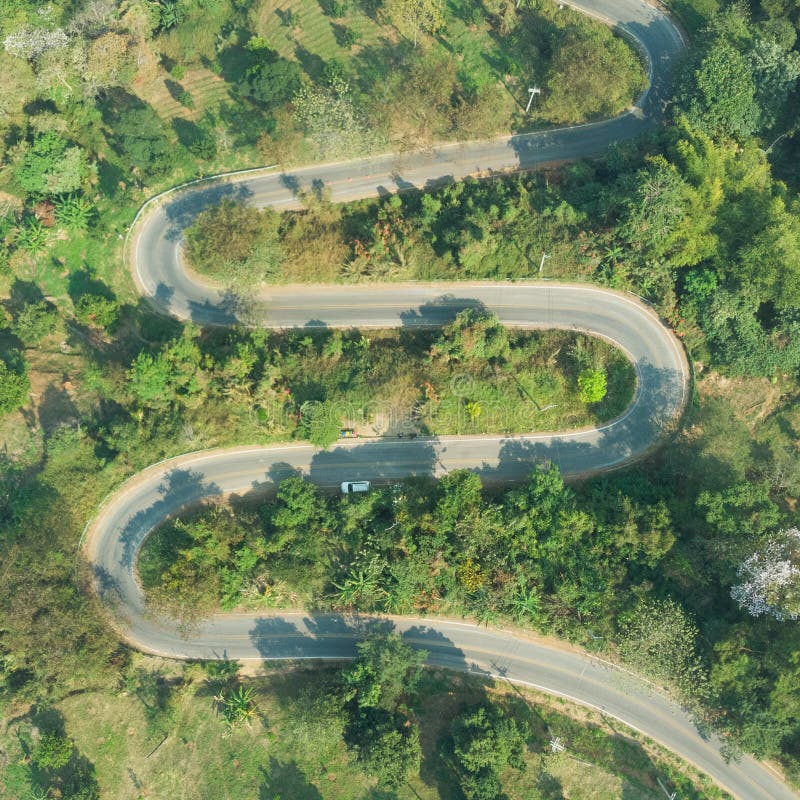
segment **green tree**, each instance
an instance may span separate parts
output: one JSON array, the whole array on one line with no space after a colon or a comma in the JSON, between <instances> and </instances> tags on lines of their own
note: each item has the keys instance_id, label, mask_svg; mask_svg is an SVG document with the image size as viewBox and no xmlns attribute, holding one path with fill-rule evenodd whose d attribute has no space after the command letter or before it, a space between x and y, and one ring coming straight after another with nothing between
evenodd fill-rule
<instances>
[{"instance_id":1,"label":"green tree","mask_svg":"<svg viewBox=\"0 0 800 800\"><path fill-rule=\"evenodd\" d=\"M578 377L578 381L579 395L581 402L588 404L599 402L604 399L607 393L607 374L605 370L595 368L593 369L586 369L581 372Z\"/></svg>"},{"instance_id":2,"label":"green tree","mask_svg":"<svg viewBox=\"0 0 800 800\"><path fill-rule=\"evenodd\" d=\"M368 772L376 776L380 784L389 789L396 789L408 780L410 775L419 772L421 757L421 750L418 725L409 723L403 714L392 714L371 708L361 712L356 722L350 726L346 736L355 741L359 757L363 761Z\"/></svg>"},{"instance_id":3,"label":"green tree","mask_svg":"<svg viewBox=\"0 0 800 800\"><path fill-rule=\"evenodd\" d=\"M433 346L431 352L432 356L446 361L463 362L467 364L502 363L508 359L510 352L510 346L507 328L501 323L496 315L484 309L469 308L460 312L452 323L445 327L440 338Z\"/></svg>"},{"instance_id":4,"label":"green tree","mask_svg":"<svg viewBox=\"0 0 800 800\"><path fill-rule=\"evenodd\" d=\"M640 602L634 610L621 618L618 642L620 654L627 663L647 677L666 682L676 688L686 700L700 704L709 698L709 685L707 673L697 653L696 644L698 630L694 622L679 604L670 599L661 601L649 600Z\"/></svg>"},{"instance_id":5,"label":"green tree","mask_svg":"<svg viewBox=\"0 0 800 800\"><path fill-rule=\"evenodd\" d=\"M239 85L239 91L244 95L250 97L271 110L288 102L301 89L303 70L297 62L281 58L277 52L266 47L249 48L254 55L255 62L247 71L244 78Z\"/></svg>"},{"instance_id":6,"label":"green tree","mask_svg":"<svg viewBox=\"0 0 800 800\"><path fill-rule=\"evenodd\" d=\"M374 634L357 644L358 657L350 667L345 670L343 677L346 698L356 703L359 708L381 708L388 711L395 710L403 699L414 695L421 676L421 668L427 655L425 651L411 649L399 636Z\"/></svg>"},{"instance_id":7,"label":"green tree","mask_svg":"<svg viewBox=\"0 0 800 800\"><path fill-rule=\"evenodd\" d=\"M72 758L74 747L72 740L65 736L54 733L44 733L34 749L30 759L40 768L46 770L58 770L66 766Z\"/></svg>"},{"instance_id":8,"label":"green tree","mask_svg":"<svg viewBox=\"0 0 800 800\"><path fill-rule=\"evenodd\" d=\"M768 130L774 127L784 112L788 97L797 84L797 80L800 75L800 53L791 49L791 45L783 47L774 37L762 35L755 36L750 55L756 88L756 100L760 113L758 126L759 130Z\"/></svg>"},{"instance_id":9,"label":"green tree","mask_svg":"<svg viewBox=\"0 0 800 800\"><path fill-rule=\"evenodd\" d=\"M502 794L500 779L501 772L509 765L522 771L525 767L523 757L528 730L527 725L505 716L495 705L484 704L468 709L453 721L451 728L453 759L459 785L468 800L499 800Z\"/></svg>"},{"instance_id":10,"label":"green tree","mask_svg":"<svg viewBox=\"0 0 800 800\"><path fill-rule=\"evenodd\" d=\"M549 62L544 99L540 104L541 113L551 122L566 124L578 123L590 118L607 118L618 114L644 87L641 68L636 56L625 42L600 25L593 28L568 24L556 39L555 51ZM613 86L609 85L609 74L614 74Z\"/></svg>"},{"instance_id":11,"label":"green tree","mask_svg":"<svg viewBox=\"0 0 800 800\"><path fill-rule=\"evenodd\" d=\"M110 331L114 329L118 320L120 311L120 305L118 301L112 298L94 294L86 294L79 297L75 304L75 310L76 318L84 324Z\"/></svg>"},{"instance_id":12,"label":"green tree","mask_svg":"<svg viewBox=\"0 0 800 800\"><path fill-rule=\"evenodd\" d=\"M36 136L28 149L23 151L22 159L17 164L15 173L17 181L24 190L35 197L55 196L79 190L90 175L90 167L85 151L81 148L70 143L55 132L46 132Z\"/></svg>"},{"instance_id":13,"label":"green tree","mask_svg":"<svg viewBox=\"0 0 800 800\"><path fill-rule=\"evenodd\" d=\"M756 100L756 85L751 64L733 45L721 39L709 49L695 69L693 91L682 101L691 125L714 134L745 136L752 134L757 129L760 113Z\"/></svg>"},{"instance_id":14,"label":"green tree","mask_svg":"<svg viewBox=\"0 0 800 800\"><path fill-rule=\"evenodd\" d=\"M746 137L757 129L761 113L756 98L756 83L753 66L747 50L751 40L748 28L749 21L746 7L741 4L732 4L730 8L714 16L695 49L694 58L687 66L678 97L678 104L694 127L715 135Z\"/></svg>"},{"instance_id":15,"label":"green tree","mask_svg":"<svg viewBox=\"0 0 800 800\"><path fill-rule=\"evenodd\" d=\"M772 376L782 372L792 372L800 368L800 324L791 313L784 317L778 316L771 330L765 330L758 317L758 306L754 301L752 290L748 288L738 292L722 289L716 292L711 301L700 317L714 364L730 374Z\"/></svg>"},{"instance_id":16,"label":"green tree","mask_svg":"<svg viewBox=\"0 0 800 800\"><path fill-rule=\"evenodd\" d=\"M148 175L161 175L172 169L176 157L175 145L171 142L164 124L153 109L149 106L137 106L121 111L113 125L114 144L129 165L138 169Z\"/></svg>"},{"instance_id":17,"label":"green tree","mask_svg":"<svg viewBox=\"0 0 800 800\"><path fill-rule=\"evenodd\" d=\"M188 325L181 337L172 341L155 355L145 352L139 354L128 371L129 391L141 408L153 411L165 411L177 405L182 405L199 396L203 388L201 367L203 358L196 341L197 330Z\"/></svg>"},{"instance_id":18,"label":"green tree","mask_svg":"<svg viewBox=\"0 0 800 800\"><path fill-rule=\"evenodd\" d=\"M342 420L336 404L330 401L309 401L302 404L300 411L301 417L299 428L300 433L304 436L314 445L318 447L327 448L339 438Z\"/></svg>"},{"instance_id":19,"label":"green tree","mask_svg":"<svg viewBox=\"0 0 800 800\"><path fill-rule=\"evenodd\" d=\"M292 477L281 482L274 505L268 510L266 547L268 552L289 555L301 562L308 562L323 570L332 545L331 535L335 527L335 520L325 499L314 486L298 477Z\"/></svg>"},{"instance_id":20,"label":"green tree","mask_svg":"<svg viewBox=\"0 0 800 800\"><path fill-rule=\"evenodd\" d=\"M413 39L414 48L416 47L420 31L424 31L432 35L437 33L445 26L445 10L443 0L386 0L384 6L391 21L403 35Z\"/></svg>"},{"instance_id":21,"label":"green tree","mask_svg":"<svg viewBox=\"0 0 800 800\"><path fill-rule=\"evenodd\" d=\"M358 644L358 657L342 676L344 693L350 718L345 730L345 741L357 750L360 759L381 784L389 788L395 788L404 782L411 772L419 770L421 752L418 727L404 711L404 704L415 696L421 673L421 666L426 657L425 651L413 651L398 635L374 633Z\"/></svg>"},{"instance_id":22,"label":"green tree","mask_svg":"<svg viewBox=\"0 0 800 800\"><path fill-rule=\"evenodd\" d=\"M33 346L54 332L58 324L59 318L58 312L54 305L45 300L41 300L33 302L26 303L19 308L14 310L11 328L15 335L27 346Z\"/></svg>"}]
</instances>

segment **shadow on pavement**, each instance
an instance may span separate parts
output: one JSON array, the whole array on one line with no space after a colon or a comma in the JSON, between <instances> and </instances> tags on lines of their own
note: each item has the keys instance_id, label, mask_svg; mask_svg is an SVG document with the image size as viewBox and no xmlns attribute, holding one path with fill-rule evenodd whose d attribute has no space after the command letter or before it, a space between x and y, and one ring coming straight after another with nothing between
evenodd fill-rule
<instances>
[{"instance_id":1,"label":"shadow on pavement","mask_svg":"<svg viewBox=\"0 0 800 800\"><path fill-rule=\"evenodd\" d=\"M266 617L258 618L249 633L251 641L262 658L281 660L302 659L349 660L357 655L356 643L369 635L398 633L413 649L424 650L435 659L436 665L456 670L489 674L468 663L462 650L442 633L422 624L400 631L391 619L374 616L354 614L321 613L306 616L298 623L279 617Z\"/></svg>"},{"instance_id":2,"label":"shadow on pavement","mask_svg":"<svg viewBox=\"0 0 800 800\"><path fill-rule=\"evenodd\" d=\"M122 549L119 564L123 573L128 574L134 571L136 558L141 545L150 533L167 519L195 505L199 505L209 498L220 495L221 491L217 485L207 481L198 473L185 469L175 469L166 474L157 491L161 497L126 520L119 534L119 539ZM101 601L113 603L127 600L122 595L121 587L109 568L101 563L95 563L92 568L94 583Z\"/></svg>"}]
</instances>

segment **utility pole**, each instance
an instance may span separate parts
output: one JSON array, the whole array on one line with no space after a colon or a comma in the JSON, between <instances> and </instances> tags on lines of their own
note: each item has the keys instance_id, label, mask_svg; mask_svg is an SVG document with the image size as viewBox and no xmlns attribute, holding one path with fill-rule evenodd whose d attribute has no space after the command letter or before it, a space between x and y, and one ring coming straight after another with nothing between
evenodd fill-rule
<instances>
[{"instance_id":1,"label":"utility pole","mask_svg":"<svg viewBox=\"0 0 800 800\"><path fill-rule=\"evenodd\" d=\"M526 107L525 113L529 112L535 95L540 95L542 91L537 85L528 89L529 93L529 99L528 103Z\"/></svg>"},{"instance_id":2,"label":"utility pole","mask_svg":"<svg viewBox=\"0 0 800 800\"><path fill-rule=\"evenodd\" d=\"M659 778L656 779L660 787L665 794L668 800L677 800L677 792L670 793Z\"/></svg>"},{"instance_id":3,"label":"utility pole","mask_svg":"<svg viewBox=\"0 0 800 800\"><path fill-rule=\"evenodd\" d=\"M552 257L544 252L543 251L541 260L538 274L539 274L540 277L542 274L543 269L546 258L547 259Z\"/></svg>"}]
</instances>

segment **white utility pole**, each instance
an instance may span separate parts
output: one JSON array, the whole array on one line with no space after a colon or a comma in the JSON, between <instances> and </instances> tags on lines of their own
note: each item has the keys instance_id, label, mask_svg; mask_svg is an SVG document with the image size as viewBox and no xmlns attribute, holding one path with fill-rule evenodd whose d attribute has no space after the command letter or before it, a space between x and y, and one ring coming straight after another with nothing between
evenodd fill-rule
<instances>
[{"instance_id":1,"label":"white utility pole","mask_svg":"<svg viewBox=\"0 0 800 800\"><path fill-rule=\"evenodd\" d=\"M544 252L543 251L538 274L541 276L543 270L544 264L546 259L551 258L552 257Z\"/></svg>"},{"instance_id":2,"label":"white utility pole","mask_svg":"<svg viewBox=\"0 0 800 800\"><path fill-rule=\"evenodd\" d=\"M555 754L555 753L564 752L566 749L565 745L561 742L560 737L552 737L549 743L550 744L551 752Z\"/></svg>"},{"instance_id":3,"label":"white utility pole","mask_svg":"<svg viewBox=\"0 0 800 800\"><path fill-rule=\"evenodd\" d=\"M528 89L529 93L529 100L526 108L525 113L528 113L530 109L535 95L540 95L542 91L537 85Z\"/></svg>"}]
</instances>

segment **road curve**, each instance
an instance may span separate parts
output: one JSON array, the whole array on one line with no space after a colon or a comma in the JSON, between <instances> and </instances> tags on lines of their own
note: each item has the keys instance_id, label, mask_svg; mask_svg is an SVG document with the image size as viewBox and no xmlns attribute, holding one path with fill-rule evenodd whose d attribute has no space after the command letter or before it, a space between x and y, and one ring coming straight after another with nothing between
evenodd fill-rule
<instances>
[{"instance_id":1,"label":"road curve","mask_svg":"<svg viewBox=\"0 0 800 800\"><path fill-rule=\"evenodd\" d=\"M629 140L656 126L669 93L670 71L685 49L679 30L667 15L642 0L575 0L568 5L603 20L635 41L648 62L650 85L633 109L614 119L584 125L480 141L442 145L423 152L384 155L344 162L311 166L282 173L247 175L223 181L197 184L168 195L144 213L131 239L131 265L138 288L158 308L181 318L204 324L228 325L242 319L238 308L223 292L194 280L180 265L179 247L183 232L200 212L227 197L282 210L298 206L298 192L325 185L333 200L341 201L380 195L414 187L421 188L470 175L495 173L532 168L540 164L602 154L612 142ZM271 324L278 327L282 321L272 306ZM360 309L353 306L352 322L357 322Z\"/></svg>"},{"instance_id":2,"label":"road curve","mask_svg":"<svg viewBox=\"0 0 800 800\"><path fill-rule=\"evenodd\" d=\"M182 268L178 252L183 231L201 211L228 195L257 205L291 208L301 190L324 184L335 200L356 199L478 174L530 168L538 164L600 154L610 143L635 137L655 124L668 94L669 68L684 49L680 33L667 16L641 0L577 0L568 3L613 25L636 41L649 62L650 86L635 108L613 121L465 144L442 145L424 153L384 156L196 186L175 193L143 215L132 236L132 267L138 288L162 311L202 324L223 325L254 321L273 327L369 327L435 325L448 321L462 308L479 303L493 309L508 326L580 329L611 340L626 352L636 367L639 385L633 402L623 416L602 428L557 435L347 442L323 453L305 445L239 448L192 454L156 464L133 477L105 502L87 529L83 544L100 598L107 605L122 636L137 649L174 658L265 660L349 658L367 626L392 626L412 644L428 650L431 664L496 676L538 688L599 709L654 738L710 775L736 797L781 800L797 797L765 767L748 758L737 764L724 764L717 740L702 737L684 711L635 677L581 652L515 633L439 619L375 618L283 613L278 616L219 615L198 625L185 639L173 621L153 618L146 610L135 567L136 555L149 532L166 518L205 498L259 491L290 474L300 473L324 487L352 478L391 481L412 474L439 475L454 468L471 467L488 480L522 480L535 460L555 460L567 475L611 468L643 454L684 407L688 372L681 346L648 308L631 297L586 286L532 285L457 285L369 287L312 287L272 289L253 307L191 277Z\"/></svg>"}]
</instances>

